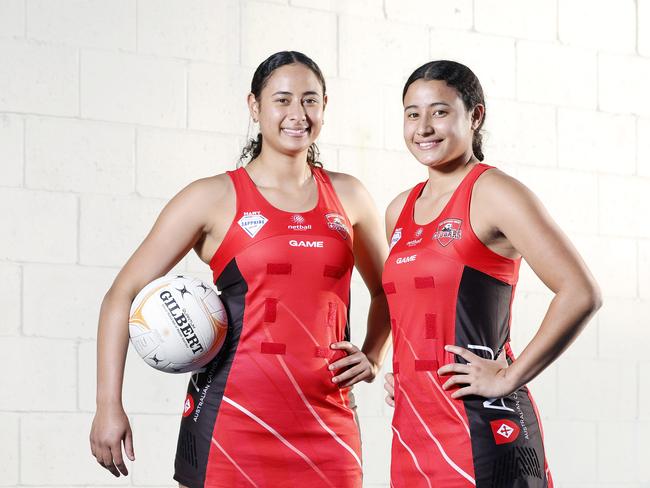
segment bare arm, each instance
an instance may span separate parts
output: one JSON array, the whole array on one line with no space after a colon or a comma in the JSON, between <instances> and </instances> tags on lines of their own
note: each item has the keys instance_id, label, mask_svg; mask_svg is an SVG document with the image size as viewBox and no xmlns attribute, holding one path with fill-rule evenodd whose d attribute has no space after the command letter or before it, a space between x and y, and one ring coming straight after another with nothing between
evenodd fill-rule
<instances>
[{"instance_id":1,"label":"bare arm","mask_svg":"<svg viewBox=\"0 0 650 488\"><path fill-rule=\"evenodd\" d=\"M91 432L91 450L100 464L117 476L128 473L124 464L120 445L122 441L129 459L134 460L131 431L122 406L122 388L125 362L128 344L128 320L131 303L138 292L150 281L165 274L211 230L210 212L215 208L217 198L223 197L225 191L219 192L220 186L225 188L219 177L196 181L184 189L165 206L148 235L122 268L103 300L100 311L97 346L97 409Z\"/></svg>"},{"instance_id":2,"label":"bare arm","mask_svg":"<svg viewBox=\"0 0 650 488\"><path fill-rule=\"evenodd\" d=\"M461 356L473 364L470 369L465 365L447 365L440 369L439 374L462 373L453 377L444 385L446 389L455 384L469 384L452 395L458 397L468 394L476 394L488 397L499 397L511 393L534 378L557 358L574 340L600 306L601 300L599 288L585 264L572 244L551 218L535 195L518 181L498 171L489 171L477 181L473 204L482 209L481 219L493 226L495 231L503 236L516 252L520 253L537 275L555 295L536 334L515 362L506 369L503 362L483 360L465 349L448 345L448 350Z\"/></svg>"},{"instance_id":3,"label":"bare arm","mask_svg":"<svg viewBox=\"0 0 650 488\"><path fill-rule=\"evenodd\" d=\"M385 214L386 240L390 242L399 216L406 202L410 189L399 194L389 205ZM392 372L388 372L385 376L384 388L387 392L385 399L386 403L394 408L394 376Z\"/></svg>"},{"instance_id":4,"label":"bare arm","mask_svg":"<svg viewBox=\"0 0 650 488\"><path fill-rule=\"evenodd\" d=\"M382 288L381 278L384 262L387 256L387 247L382 235L380 219L372 198L366 189L356 178L341 174L332 174L332 180L351 220L354 228L354 249L355 263L369 291L371 299L368 315L366 336L360 354L356 347L348 343L336 343L332 347L346 349L349 355L331 365L331 370L353 365L363 355L369 364L362 362L346 370L334 378L338 382L344 382L341 386L347 386L362 380L371 382L381 367L390 342L390 325L387 301Z\"/></svg>"}]
</instances>

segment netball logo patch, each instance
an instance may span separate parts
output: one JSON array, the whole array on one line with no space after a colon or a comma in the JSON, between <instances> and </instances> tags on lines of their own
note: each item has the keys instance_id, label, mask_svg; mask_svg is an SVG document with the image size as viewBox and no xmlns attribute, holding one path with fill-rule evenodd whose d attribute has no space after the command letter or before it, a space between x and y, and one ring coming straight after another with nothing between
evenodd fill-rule
<instances>
[{"instance_id":1,"label":"netball logo patch","mask_svg":"<svg viewBox=\"0 0 650 488\"><path fill-rule=\"evenodd\" d=\"M461 225L463 220L451 218L445 220L438 224L438 227L436 231L433 235L433 239L437 240L443 247L445 247L454 240L460 240L462 237Z\"/></svg>"},{"instance_id":2,"label":"netball logo patch","mask_svg":"<svg viewBox=\"0 0 650 488\"><path fill-rule=\"evenodd\" d=\"M336 231L340 234L343 239L347 239L349 232L346 222L344 217L337 213L329 213L325 215L328 228Z\"/></svg>"}]
</instances>

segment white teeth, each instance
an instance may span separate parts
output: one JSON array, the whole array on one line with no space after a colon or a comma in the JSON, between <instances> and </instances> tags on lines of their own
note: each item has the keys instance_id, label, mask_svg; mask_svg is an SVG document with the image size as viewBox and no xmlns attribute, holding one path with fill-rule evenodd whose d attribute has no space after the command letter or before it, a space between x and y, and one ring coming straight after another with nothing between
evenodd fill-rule
<instances>
[{"instance_id":1,"label":"white teeth","mask_svg":"<svg viewBox=\"0 0 650 488\"><path fill-rule=\"evenodd\" d=\"M433 141L431 142L417 143L420 148L424 150L430 149L437 145L442 141Z\"/></svg>"},{"instance_id":2,"label":"white teeth","mask_svg":"<svg viewBox=\"0 0 650 488\"><path fill-rule=\"evenodd\" d=\"M283 128L282 131L283 131L288 135L292 136L297 137L304 135L307 131L307 129L293 129Z\"/></svg>"}]
</instances>

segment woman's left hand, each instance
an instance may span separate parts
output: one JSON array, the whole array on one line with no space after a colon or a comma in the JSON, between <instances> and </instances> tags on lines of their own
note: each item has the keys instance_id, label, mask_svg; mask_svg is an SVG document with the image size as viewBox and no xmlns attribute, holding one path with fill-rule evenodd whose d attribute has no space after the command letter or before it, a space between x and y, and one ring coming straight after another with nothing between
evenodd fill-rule
<instances>
[{"instance_id":1,"label":"woman's left hand","mask_svg":"<svg viewBox=\"0 0 650 488\"><path fill-rule=\"evenodd\" d=\"M332 378L332 382L339 384L340 387L347 387L364 380L367 382L372 382L377 374L378 369L377 365L370 361L364 353L353 344L347 341L344 341L331 344L330 348L341 350L348 355L336 361L329 366L329 370L333 371L345 368L342 373Z\"/></svg>"},{"instance_id":2,"label":"woman's left hand","mask_svg":"<svg viewBox=\"0 0 650 488\"><path fill-rule=\"evenodd\" d=\"M438 371L439 376L454 374L443 386L443 390L448 390L455 385L464 385L451 394L451 398L458 398L469 395L476 395L488 398L500 398L511 394L516 388L506 376L506 371L508 367L508 362L503 351L496 360L485 359L464 348L453 345L446 345L445 350L465 359L468 364L452 363L442 366Z\"/></svg>"}]
</instances>

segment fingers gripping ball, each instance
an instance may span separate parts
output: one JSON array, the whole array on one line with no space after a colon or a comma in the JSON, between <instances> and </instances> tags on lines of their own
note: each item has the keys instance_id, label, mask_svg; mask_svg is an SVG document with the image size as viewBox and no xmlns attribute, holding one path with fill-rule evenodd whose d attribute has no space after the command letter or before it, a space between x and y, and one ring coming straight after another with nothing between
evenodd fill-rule
<instances>
[{"instance_id":1,"label":"fingers gripping ball","mask_svg":"<svg viewBox=\"0 0 650 488\"><path fill-rule=\"evenodd\" d=\"M130 340L136 350L146 363L158 370L171 373L185 373L201 368L217 355L224 342L227 330L227 317L224 307L215 290L210 286L198 279L186 276L177 275L158 278L143 288L133 301L130 312L129 327Z\"/></svg>"}]
</instances>

